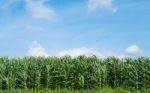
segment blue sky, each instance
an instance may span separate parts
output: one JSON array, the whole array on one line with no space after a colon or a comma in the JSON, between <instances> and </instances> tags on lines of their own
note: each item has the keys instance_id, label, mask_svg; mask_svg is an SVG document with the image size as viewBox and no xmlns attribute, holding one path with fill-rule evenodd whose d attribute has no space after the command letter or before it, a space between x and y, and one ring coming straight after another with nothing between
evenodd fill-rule
<instances>
[{"instance_id":1,"label":"blue sky","mask_svg":"<svg viewBox=\"0 0 150 93\"><path fill-rule=\"evenodd\" d=\"M68 54L74 56L82 54L88 55L95 54L99 56L110 56L112 55L120 57L129 56L150 56L150 45L149 41L150 31L150 5L150 0L0 0L0 56L24 56L28 55L37 56L62 55L66 55Z\"/></svg>"}]
</instances>

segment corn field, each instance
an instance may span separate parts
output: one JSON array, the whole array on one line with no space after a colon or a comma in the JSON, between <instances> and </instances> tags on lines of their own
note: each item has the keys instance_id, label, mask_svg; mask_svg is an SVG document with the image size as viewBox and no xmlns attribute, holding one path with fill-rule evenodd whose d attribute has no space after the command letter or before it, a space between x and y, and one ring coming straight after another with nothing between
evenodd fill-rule
<instances>
[{"instance_id":1,"label":"corn field","mask_svg":"<svg viewBox=\"0 0 150 93\"><path fill-rule=\"evenodd\" d=\"M134 59L132 58L127 58L119 59L114 57L110 57L102 59L100 59L95 56L88 57L84 56L80 56L75 58L71 58L70 56L66 56L62 57L33 57L15 58L1 57L0 60L0 88L1 90L8 89L41 89L45 88L52 89L58 89L62 88L73 89L91 89L95 88L112 87L112 88L119 87L127 89L145 89L150 88L150 58L146 57L142 57Z\"/></svg>"}]
</instances>

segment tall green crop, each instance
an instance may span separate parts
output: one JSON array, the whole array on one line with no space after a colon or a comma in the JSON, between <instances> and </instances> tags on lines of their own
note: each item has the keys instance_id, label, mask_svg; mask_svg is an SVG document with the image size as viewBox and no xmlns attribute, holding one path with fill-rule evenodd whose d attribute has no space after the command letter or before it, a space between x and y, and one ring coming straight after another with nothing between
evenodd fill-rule
<instances>
[{"instance_id":1,"label":"tall green crop","mask_svg":"<svg viewBox=\"0 0 150 93\"><path fill-rule=\"evenodd\" d=\"M88 57L84 56L80 56L75 58L71 58L70 56L66 56L62 57L31 57L17 58L13 58L1 57L0 60L0 89L38 89L47 88L54 89L58 88L81 89L104 88L102 87L120 87L128 89L143 89L150 88L150 59L146 57L141 57L136 59L130 58L126 58L120 59L113 57L111 57L103 59L98 58L95 56Z\"/></svg>"}]
</instances>

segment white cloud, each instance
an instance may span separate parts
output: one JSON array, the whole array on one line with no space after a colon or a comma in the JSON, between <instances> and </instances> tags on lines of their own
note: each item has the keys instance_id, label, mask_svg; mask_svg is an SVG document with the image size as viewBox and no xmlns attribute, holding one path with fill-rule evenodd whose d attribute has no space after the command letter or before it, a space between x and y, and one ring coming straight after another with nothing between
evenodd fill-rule
<instances>
[{"instance_id":1,"label":"white cloud","mask_svg":"<svg viewBox=\"0 0 150 93\"><path fill-rule=\"evenodd\" d=\"M72 57L77 57L81 55L84 55L88 57L89 56L95 55L100 58L105 58L111 56L117 57L118 58L122 58L129 57L129 54L135 54L139 52L140 50L140 48L136 45L129 46L125 51L125 53L118 54L114 52L112 52L102 53L97 50L96 49L83 47L79 48L75 48L71 49L58 52L54 54L48 54L42 46L42 45L37 42L38 41L33 41L33 43L29 45L28 55L31 56L36 56L34 57L42 56L46 57L50 56L54 56L61 57L66 55L70 55Z\"/></svg>"},{"instance_id":2,"label":"white cloud","mask_svg":"<svg viewBox=\"0 0 150 93\"><path fill-rule=\"evenodd\" d=\"M122 54L118 54L113 52L103 53L99 52L99 51L92 48L80 47L82 48L77 48L66 50L68 51L63 51L59 52L56 56L61 56L70 55L72 57L76 57L81 55L90 56L95 55L100 58L106 58L112 56L119 58L123 58L128 57L128 55L123 53Z\"/></svg>"},{"instance_id":3,"label":"white cloud","mask_svg":"<svg viewBox=\"0 0 150 93\"><path fill-rule=\"evenodd\" d=\"M62 51L58 53L58 56L71 55L69 56L76 57L80 55L90 56L95 55L99 57L102 57L102 54L95 50L91 48L81 47L82 48L78 48L70 49L66 51Z\"/></svg>"},{"instance_id":4,"label":"white cloud","mask_svg":"<svg viewBox=\"0 0 150 93\"><path fill-rule=\"evenodd\" d=\"M44 3L48 0L26 0L26 9L29 14L34 18L43 19L48 19L52 20L55 16L55 13L53 9L49 6Z\"/></svg>"},{"instance_id":5,"label":"white cloud","mask_svg":"<svg viewBox=\"0 0 150 93\"><path fill-rule=\"evenodd\" d=\"M88 10L90 11L94 11L98 9L107 9L113 12L113 13L117 11L118 8L113 4L113 0L88 0Z\"/></svg>"},{"instance_id":6,"label":"white cloud","mask_svg":"<svg viewBox=\"0 0 150 93\"><path fill-rule=\"evenodd\" d=\"M113 56L119 58L124 58L129 56L125 54L119 54L111 52L108 53L104 56L106 57Z\"/></svg>"},{"instance_id":7,"label":"white cloud","mask_svg":"<svg viewBox=\"0 0 150 93\"><path fill-rule=\"evenodd\" d=\"M135 54L139 52L140 52L141 48L140 50L139 46L135 45L132 45L130 46L124 51L128 54Z\"/></svg>"},{"instance_id":8,"label":"white cloud","mask_svg":"<svg viewBox=\"0 0 150 93\"><path fill-rule=\"evenodd\" d=\"M28 55L31 56L38 57L39 56L43 56L47 57L48 55L45 50L42 46L41 44L40 44L36 41L35 41L30 45L29 46Z\"/></svg>"},{"instance_id":9,"label":"white cloud","mask_svg":"<svg viewBox=\"0 0 150 93\"><path fill-rule=\"evenodd\" d=\"M31 56L37 57L42 56L46 57L50 56L54 56L61 57L66 55L70 55L72 57L76 57L82 55L89 56L96 55L98 57L103 57L101 53L91 48L85 48L85 47L70 49L65 51L61 51L55 54L48 54L42 46L41 44L40 44L36 41L33 42L33 43L29 45L29 47L28 54L26 55Z\"/></svg>"}]
</instances>

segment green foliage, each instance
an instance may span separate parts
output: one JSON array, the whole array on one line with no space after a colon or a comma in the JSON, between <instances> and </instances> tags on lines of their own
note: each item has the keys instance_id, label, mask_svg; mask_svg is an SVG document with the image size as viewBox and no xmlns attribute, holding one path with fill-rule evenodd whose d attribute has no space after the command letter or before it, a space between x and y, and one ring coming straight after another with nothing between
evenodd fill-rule
<instances>
[{"instance_id":1,"label":"green foliage","mask_svg":"<svg viewBox=\"0 0 150 93\"><path fill-rule=\"evenodd\" d=\"M48 58L42 57L31 57L17 58L13 58L1 57L0 60L0 89L35 89L37 90L45 88L50 89L61 89L65 88L70 89L92 89L97 88L110 87L114 88L119 87L132 90L138 89L142 90L150 88L150 59L146 57L141 57L136 59L130 58L119 59L114 57L104 58L106 59L100 59L95 56L88 57L84 56L80 56L76 58L72 58L69 56L65 56L63 57L46 57Z\"/></svg>"},{"instance_id":2,"label":"green foliage","mask_svg":"<svg viewBox=\"0 0 150 93\"><path fill-rule=\"evenodd\" d=\"M107 88L99 89L92 89L88 90L90 89L84 90L76 90L62 89L51 90L49 89L36 90L24 89L20 89L6 90L0 90L0 93L150 93L150 89L144 90L143 91L137 90L131 91L120 88L114 88L116 89L109 88L105 87Z\"/></svg>"}]
</instances>

